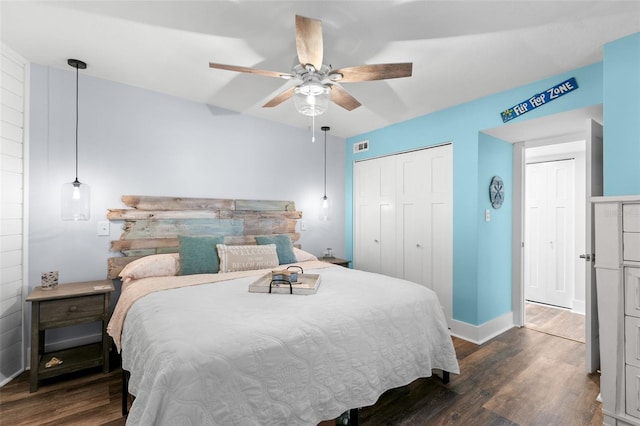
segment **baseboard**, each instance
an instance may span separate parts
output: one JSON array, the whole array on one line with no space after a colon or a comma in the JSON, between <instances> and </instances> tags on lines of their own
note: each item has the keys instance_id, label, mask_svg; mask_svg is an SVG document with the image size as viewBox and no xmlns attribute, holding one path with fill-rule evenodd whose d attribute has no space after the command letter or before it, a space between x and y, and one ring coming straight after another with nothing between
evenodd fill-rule
<instances>
[{"instance_id":1,"label":"baseboard","mask_svg":"<svg viewBox=\"0 0 640 426\"><path fill-rule=\"evenodd\" d=\"M13 380L15 378L21 374L26 370L24 369L22 369L17 372L11 375L6 377L4 380L0 381L0 387L2 387Z\"/></svg>"},{"instance_id":2,"label":"baseboard","mask_svg":"<svg viewBox=\"0 0 640 426\"><path fill-rule=\"evenodd\" d=\"M479 345L484 343L493 338L514 327L513 317L513 313L509 312L499 317L480 325L474 325L460 321L454 320L451 321L451 334L454 336Z\"/></svg>"},{"instance_id":3,"label":"baseboard","mask_svg":"<svg viewBox=\"0 0 640 426\"><path fill-rule=\"evenodd\" d=\"M583 300L575 300L575 298L572 302L572 310L574 313L585 314L586 310L586 302Z\"/></svg>"}]
</instances>

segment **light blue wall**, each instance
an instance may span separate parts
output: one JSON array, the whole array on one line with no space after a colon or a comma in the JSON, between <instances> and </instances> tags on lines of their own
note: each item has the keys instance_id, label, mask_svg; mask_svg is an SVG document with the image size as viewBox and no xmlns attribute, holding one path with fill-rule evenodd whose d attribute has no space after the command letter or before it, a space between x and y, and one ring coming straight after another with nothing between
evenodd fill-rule
<instances>
[{"instance_id":1,"label":"light blue wall","mask_svg":"<svg viewBox=\"0 0 640 426\"><path fill-rule=\"evenodd\" d=\"M604 151L604 195L631 195L640 194L640 32L605 45L604 53Z\"/></svg>"},{"instance_id":2,"label":"light blue wall","mask_svg":"<svg viewBox=\"0 0 640 426\"><path fill-rule=\"evenodd\" d=\"M486 141L478 136L481 130L502 126L500 112L546 89L571 77L576 77L579 89L513 120L517 122L602 103L602 62L505 92L490 96L374 131L348 138L346 147L345 208L347 215L345 226L346 254L353 259L352 183L353 161L396 153L421 147L427 147L449 141L453 142L454 195L453 206L454 213L453 248L453 318L476 326L510 311L511 283L510 277L511 263L511 247L506 240L511 231L512 221L510 215L500 212L488 228L484 226L484 213L488 184L482 180L495 169L509 177L505 181L507 188L512 188L511 174L504 171L511 169L511 159L495 140L487 142L490 146L479 149L480 144ZM493 255L501 259L498 271L491 271L498 277L489 281L486 264L480 265L486 255L487 246L494 248ZM369 140L370 150L364 153L354 154L352 144L365 139ZM495 242L495 247L485 241L487 232L504 237ZM484 157L495 150L498 158L489 160Z\"/></svg>"},{"instance_id":3,"label":"light blue wall","mask_svg":"<svg viewBox=\"0 0 640 426\"><path fill-rule=\"evenodd\" d=\"M477 183L478 206L481 213L477 218L478 228L478 270L477 285L478 323L483 323L503 314L511 312L511 298L512 288L511 283L512 233L513 177L512 163L513 153L513 144L482 133L479 136L479 145L478 159L479 167ZM493 209L488 195L490 182L495 175L500 176L505 184L505 200L501 208ZM488 209L490 213L490 222L485 221L484 213Z\"/></svg>"}]
</instances>

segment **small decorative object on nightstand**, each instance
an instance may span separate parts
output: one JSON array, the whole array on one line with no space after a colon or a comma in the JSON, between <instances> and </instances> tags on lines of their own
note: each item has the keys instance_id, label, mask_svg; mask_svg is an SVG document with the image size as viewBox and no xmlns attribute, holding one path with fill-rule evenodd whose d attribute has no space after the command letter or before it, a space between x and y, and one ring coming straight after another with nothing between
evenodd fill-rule
<instances>
[{"instance_id":1,"label":"small decorative object on nightstand","mask_svg":"<svg viewBox=\"0 0 640 426\"><path fill-rule=\"evenodd\" d=\"M318 260L334 264L348 268L349 266L350 261L348 260L343 259L335 257L322 257Z\"/></svg>"},{"instance_id":2,"label":"small decorative object on nightstand","mask_svg":"<svg viewBox=\"0 0 640 426\"><path fill-rule=\"evenodd\" d=\"M38 390L39 380L53 377L85 369L102 365L105 373L109 371L109 357L110 339L106 332L107 325L110 313L110 293L115 290L111 280L96 281L62 284L51 290L44 290L40 287L34 288L26 300L32 304L30 393ZM45 330L92 322L102 321L102 338L100 342L73 348L48 353L44 353Z\"/></svg>"}]
</instances>

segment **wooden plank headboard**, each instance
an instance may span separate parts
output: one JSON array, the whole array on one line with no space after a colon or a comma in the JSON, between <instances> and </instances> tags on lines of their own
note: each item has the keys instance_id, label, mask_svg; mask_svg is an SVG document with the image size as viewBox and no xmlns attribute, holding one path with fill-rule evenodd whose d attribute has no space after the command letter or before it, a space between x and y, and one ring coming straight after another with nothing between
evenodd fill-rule
<instances>
[{"instance_id":1,"label":"wooden plank headboard","mask_svg":"<svg viewBox=\"0 0 640 426\"><path fill-rule=\"evenodd\" d=\"M288 234L294 243L299 240L300 235L296 231L296 223L302 216L302 212L296 210L294 201L262 200L240 200L122 195L122 201L130 209L108 209L107 218L111 221L124 221L123 232L119 240L111 242L111 251L119 252L124 256L108 258L108 278L115 279L125 265L141 257L154 254L178 252L179 248L178 235L194 235L225 236L225 244L255 244L255 236L279 234Z\"/></svg>"}]
</instances>

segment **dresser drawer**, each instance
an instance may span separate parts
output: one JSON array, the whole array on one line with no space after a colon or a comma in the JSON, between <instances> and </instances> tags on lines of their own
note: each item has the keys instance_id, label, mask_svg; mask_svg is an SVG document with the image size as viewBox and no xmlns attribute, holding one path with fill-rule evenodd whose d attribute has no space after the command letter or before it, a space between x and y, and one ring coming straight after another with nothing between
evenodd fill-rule
<instances>
[{"instance_id":1,"label":"dresser drawer","mask_svg":"<svg viewBox=\"0 0 640 426\"><path fill-rule=\"evenodd\" d=\"M640 261L640 232L624 232L623 235L623 259L627 261Z\"/></svg>"},{"instance_id":2,"label":"dresser drawer","mask_svg":"<svg viewBox=\"0 0 640 426\"><path fill-rule=\"evenodd\" d=\"M93 319L97 321L103 319L105 313L104 300L105 296L103 294L86 296L45 301L40 302L40 329L61 327Z\"/></svg>"},{"instance_id":3,"label":"dresser drawer","mask_svg":"<svg viewBox=\"0 0 640 426\"><path fill-rule=\"evenodd\" d=\"M640 368L627 365L625 370L626 398L626 413L631 416L640 418Z\"/></svg>"},{"instance_id":4,"label":"dresser drawer","mask_svg":"<svg viewBox=\"0 0 640 426\"><path fill-rule=\"evenodd\" d=\"M640 204L623 204L623 232L636 232L640 233Z\"/></svg>"},{"instance_id":5,"label":"dresser drawer","mask_svg":"<svg viewBox=\"0 0 640 426\"><path fill-rule=\"evenodd\" d=\"M625 360L626 364L635 366L640 368L640 318L635 317L625 316Z\"/></svg>"},{"instance_id":6,"label":"dresser drawer","mask_svg":"<svg viewBox=\"0 0 640 426\"><path fill-rule=\"evenodd\" d=\"M624 286L625 292L624 296L625 306L625 314L637 317L640 317L640 268L630 267L626 267L624 270Z\"/></svg>"},{"instance_id":7,"label":"dresser drawer","mask_svg":"<svg viewBox=\"0 0 640 426\"><path fill-rule=\"evenodd\" d=\"M620 225L621 211L622 207L617 203L597 203L594 205L595 233L596 254L595 264L596 268L619 268L622 258L620 251L620 245L621 234Z\"/></svg>"}]
</instances>

